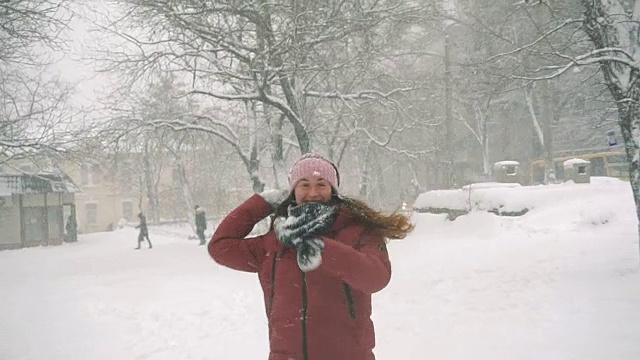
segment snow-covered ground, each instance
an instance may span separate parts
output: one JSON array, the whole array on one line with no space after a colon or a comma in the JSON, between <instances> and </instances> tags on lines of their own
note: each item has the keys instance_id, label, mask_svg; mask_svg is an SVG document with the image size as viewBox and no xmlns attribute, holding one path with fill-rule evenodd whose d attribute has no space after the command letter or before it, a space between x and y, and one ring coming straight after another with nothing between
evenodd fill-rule
<instances>
[{"instance_id":1,"label":"snow-covered ground","mask_svg":"<svg viewBox=\"0 0 640 360\"><path fill-rule=\"evenodd\" d=\"M594 177L594 183L512 188L477 188L475 204L503 202L513 199L534 209L522 217L502 217L478 211L449 222L441 215L414 214L417 230L408 238L388 245L394 272L391 284L374 297L374 315L378 345L376 349L377 359L546 359L640 359L640 284L637 225L629 183ZM211 261L204 247L187 238L189 227L150 228L154 248L134 251L136 232L131 228L80 237L79 242L57 246L0 252L0 360L19 360L240 359L266 359L268 351L266 322L257 276L225 269Z\"/></svg>"}]
</instances>

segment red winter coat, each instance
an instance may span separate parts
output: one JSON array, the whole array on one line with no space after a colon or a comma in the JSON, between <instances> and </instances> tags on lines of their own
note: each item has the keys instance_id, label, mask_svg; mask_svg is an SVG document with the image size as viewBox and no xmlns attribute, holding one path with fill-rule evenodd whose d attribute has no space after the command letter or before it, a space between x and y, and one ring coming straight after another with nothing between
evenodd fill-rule
<instances>
[{"instance_id":1,"label":"red winter coat","mask_svg":"<svg viewBox=\"0 0 640 360\"><path fill-rule=\"evenodd\" d=\"M390 280L391 268L383 237L369 233L365 227L350 216L347 208L342 208L331 230L323 239L325 245L322 256L322 263L318 269L305 273L297 265L295 249L283 248L272 229L263 236L245 239L255 224L271 213L270 205L258 195L254 195L229 214L217 228L208 246L209 253L216 262L234 269L258 273L263 293L269 328L270 350L269 360L374 360L373 350L375 343L374 327L371 318L371 294L383 289Z\"/></svg>"}]
</instances>

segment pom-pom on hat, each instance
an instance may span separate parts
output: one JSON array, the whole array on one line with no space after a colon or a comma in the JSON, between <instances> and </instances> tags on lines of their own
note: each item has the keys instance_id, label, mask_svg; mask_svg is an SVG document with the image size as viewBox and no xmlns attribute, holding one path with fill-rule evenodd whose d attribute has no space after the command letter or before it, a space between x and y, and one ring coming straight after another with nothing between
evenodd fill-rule
<instances>
[{"instance_id":1,"label":"pom-pom on hat","mask_svg":"<svg viewBox=\"0 0 640 360\"><path fill-rule=\"evenodd\" d=\"M337 168L333 163L325 158L321 155L316 153L307 153L298 159L291 168L289 174L289 190L293 191L298 182L302 179L307 177L316 176L328 181L334 190L338 190L340 180Z\"/></svg>"}]
</instances>

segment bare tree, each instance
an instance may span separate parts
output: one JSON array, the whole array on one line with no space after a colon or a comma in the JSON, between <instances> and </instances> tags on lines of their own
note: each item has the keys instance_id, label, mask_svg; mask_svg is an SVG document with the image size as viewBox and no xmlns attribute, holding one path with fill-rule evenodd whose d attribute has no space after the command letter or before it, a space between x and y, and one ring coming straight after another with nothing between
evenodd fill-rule
<instances>
[{"instance_id":1,"label":"bare tree","mask_svg":"<svg viewBox=\"0 0 640 360\"><path fill-rule=\"evenodd\" d=\"M36 153L57 153L70 148L76 142L78 133L76 125L72 123L73 113L68 103L71 90L62 86L58 80L47 80L43 74L29 75L17 72L4 73L0 75L0 163L7 163L13 160L32 156Z\"/></svg>"},{"instance_id":2,"label":"bare tree","mask_svg":"<svg viewBox=\"0 0 640 360\"><path fill-rule=\"evenodd\" d=\"M67 149L77 137L71 122L73 116L68 103L71 92L70 88L57 79L46 75L46 66L52 61L47 54L53 51L61 51L64 43L61 34L70 19L70 14L65 7L67 0L38 1L34 0L14 0L0 2L0 163L19 158L28 157L37 152L58 152Z\"/></svg>"},{"instance_id":3,"label":"bare tree","mask_svg":"<svg viewBox=\"0 0 640 360\"><path fill-rule=\"evenodd\" d=\"M137 56L130 52L115 53L112 49L104 49L114 69L127 69L130 80L140 79L152 69L181 72L191 76L193 89L187 93L204 98L212 98L245 104L247 122L254 117L259 124L267 124L273 160L281 170L287 147L282 144L294 145L303 153L312 149L312 133L328 127L336 129L335 121L328 121L325 110L333 103L345 104L344 109L361 111L369 104L379 103L389 107L402 108L397 99L419 87L414 83L390 88L372 80L375 68L382 62L381 48L390 44L386 37L393 29L394 24L404 22L420 9L402 1L379 1L352 3L339 1L307 2L217 2L213 5L208 2L122 0L115 3L130 5L129 19L150 29L148 33L132 35L114 23L108 28L139 50ZM192 115L207 123L211 115L199 113ZM339 127L347 136L355 129L351 127ZM256 161L249 155L245 163L252 164ZM358 126L358 130L364 137L369 135ZM182 128L189 124L174 123ZM287 139L288 134L292 135L293 143ZM247 168L251 173L255 172L254 167ZM380 144L386 139L375 139Z\"/></svg>"},{"instance_id":4,"label":"bare tree","mask_svg":"<svg viewBox=\"0 0 640 360\"><path fill-rule=\"evenodd\" d=\"M38 50L39 45L55 49L61 49L63 42L61 33L66 27L70 17L66 7L68 0L6 0L0 2L0 17L1 21L0 30L0 63L5 64L9 63L20 64L41 64L43 60Z\"/></svg>"},{"instance_id":5,"label":"bare tree","mask_svg":"<svg viewBox=\"0 0 640 360\"><path fill-rule=\"evenodd\" d=\"M561 76L546 76L557 70L559 63L578 56L587 49L588 40L580 30L581 23L575 2L527 2L497 1L489 3L475 0L459 1L457 11L443 12L443 17L458 24L463 28L453 39L465 56L455 56L456 68L462 80L455 89L456 101L464 107L456 109L457 120L466 124L477 144L481 145L483 157L483 173L487 173L489 158L495 160L502 154L527 163L542 156L546 161L547 178L551 177L553 154L558 150L553 138L568 138L559 123L576 113L572 106L579 103L578 99L598 93L602 88L593 77L594 71L563 72ZM607 109L593 109L589 112L583 112L585 129ZM581 130L573 128L574 135Z\"/></svg>"}]
</instances>

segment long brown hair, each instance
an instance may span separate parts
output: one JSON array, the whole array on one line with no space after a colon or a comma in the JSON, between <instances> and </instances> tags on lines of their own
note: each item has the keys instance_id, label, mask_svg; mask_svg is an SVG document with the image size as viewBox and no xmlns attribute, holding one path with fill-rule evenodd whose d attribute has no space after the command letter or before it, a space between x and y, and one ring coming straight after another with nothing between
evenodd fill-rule
<instances>
[{"instance_id":1,"label":"long brown hair","mask_svg":"<svg viewBox=\"0 0 640 360\"><path fill-rule=\"evenodd\" d=\"M351 214L359 221L363 223L367 227L373 228L373 230L388 239L403 239L416 227L410 221L409 217L399 212L394 212L390 214L386 214L380 211L374 209L364 202L355 198L345 197L341 197L341 203L350 210Z\"/></svg>"},{"instance_id":2,"label":"long brown hair","mask_svg":"<svg viewBox=\"0 0 640 360\"><path fill-rule=\"evenodd\" d=\"M390 214L386 214L372 208L363 201L349 197L339 196L334 192L329 204L334 203L346 207L354 218L366 227L373 229L373 231L388 239L404 239L414 228L414 224L411 223L409 217L401 213L395 212ZM272 219L272 226L275 218L288 215L288 206L295 203L295 197L293 191L287 199L277 206Z\"/></svg>"}]
</instances>

